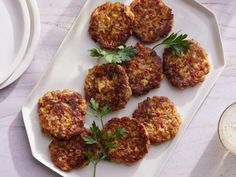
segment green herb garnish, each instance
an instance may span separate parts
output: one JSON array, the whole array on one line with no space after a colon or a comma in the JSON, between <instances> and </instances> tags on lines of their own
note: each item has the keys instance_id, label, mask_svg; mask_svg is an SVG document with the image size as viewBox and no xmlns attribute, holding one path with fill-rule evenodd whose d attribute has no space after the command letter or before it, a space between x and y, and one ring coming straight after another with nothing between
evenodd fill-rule
<instances>
[{"instance_id":1,"label":"green herb garnish","mask_svg":"<svg viewBox=\"0 0 236 177\"><path fill-rule=\"evenodd\" d=\"M93 112L92 112L95 117L98 118L101 122L102 128L104 124L103 123L103 117L107 115L110 111L109 106L107 105L101 108L100 107L98 102L93 98L91 98L90 101L90 105L93 110Z\"/></svg>"},{"instance_id":2,"label":"green herb garnish","mask_svg":"<svg viewBox=\"0 0 236 177\"><path fill-rule=\"evenodd\" d=\"M90 126L91 136L86 136L82 137L82 138L86 144L93 145L91 144L96 144L99 148L103 149L101 143L99 141L101 137L101 131L98 126L97 126L95 122L93 122L91 128ZM101 150L97 153L99 154L95 154L90 151L87 152L86 155L90 164L90 162L94 165L93 176L94 177L96 176L96 169L97 165L101 160L105 159L106 155L107 154L102 155Z\"/></svg>"},{"instance_id":3,"label":"green herb garnish","mask_svg":"<svg viewBox=\"0 0 236 177\"><path fill-rule=\"evenodd\" d=\"M170 47L174 55L180 56L183 52L186 52L189 48L189 44L187 39L188 35L186 34L182 34L178 35L178 33L173 33L167 37L160 43L156 45L152 48L153 50L157 47L161 45L164 45Z\"/></svg>"},{"instance_id":4,"label":"green herb garnish","mask_svg":"<svg viewBox=\"0 0 236 177\"><path fill-rule=\"evenodd\" d=\"M90 54L92 57L103 58L105 59L107 63L122 63L124 61L128 60L134 56L138 53L138 49L132 46L128 46L122 45L118 47L113 51L104 50L99 48L100 49L94 48L89 50Z\"/></svg>"},{"instance_id":5,"label":"green herb garnish","mask_svg":"<svg viewBox=\"0 0 236 177\"><path fill-rule=\"evenodd\" d=\"M93 173L93 177L97 176L96 175L96 171L97 165L100 161L105 160L109 160L109 158L107 154L107 150L111 148L118 148L120 145L116 143L114 143L114 140L117 138L121 138L126 132L126 130L122 128L123 129L116 129L114 133L111 133L104 135L102 135L102 133L98 126L97 126L95 122L93 122L91 127L90 128L91 132L91 136L88 136L82 137L85 143L88 144L96 144L99 149L98 153L95 154L90 151L86 153L86 155L88 159L88 161L92 163L94 167ZM102 136L104 136L106 143L104 144L101 143L100 140Z\"/></svg>"},{"instance_id":6,"label":"green herb garnish","mask_svg":"<svg viewBox=\"0 0 236 177\"><path fill-rule=\"evenodd\" d=\"M120 138L124 136L126 132L125 128L120 128L116 129L113 133L106 132L108 133L103 134L103 136L105 140L105 146L107 149L112 148L117 148L121 145L115 143L115 141L114 143L115 139Z\"/></svg>"},{"instance_id":7,"label":"green herb garnish","mask_svg":"<svg viewBox=\"0 0 236 177\"><path fill-rule=\"evenodd\" d=\"M101 131L98 126L97 126L95 122L93 122L91 128L90 126L90 130L92 134L92 136L87 136L83 137L83 141L84 140L86 144L97 144L99 143L99 139L101 136Z\"/></svg>"}]
</instances>

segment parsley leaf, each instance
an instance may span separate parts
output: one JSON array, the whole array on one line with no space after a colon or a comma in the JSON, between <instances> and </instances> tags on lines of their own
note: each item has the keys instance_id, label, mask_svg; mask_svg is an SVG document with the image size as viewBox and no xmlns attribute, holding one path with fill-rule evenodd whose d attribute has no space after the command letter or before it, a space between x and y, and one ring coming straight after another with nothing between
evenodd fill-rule
<instances>
[{"instance_id":1,"label":"parsley leaf","mask_svg":"<svg viewBox=\"0 0 236 177\"><path fill-rule=\"evenodd\" d=\"M101 131L94 121L93 120L92 127L91 125L90 129L92 136L85 136L81 138L85 141L86 144L99 144L99 142L98 142L101 135Z\"/></svg>"},{"instance_id":2,"label":"parsley leaf","mask_svg":"<svg viewBox=\"0 0 236 177\"><path fill-rule=\"evenodd\" d=\"M85 141L86 144L97 144L98 143L97 140L96 141L93 137L89 136L85 136L81 138Z\"/></svg>"},{"instance_id":3,"label":"parsley leaf","mask_svg":"<svg viewBox=\"0 0 236 177\"><path fill-rule=\"evenodd\" d=\"M93 49L88 50L90 51L90 55L93 57L104 57L106 53L106 52L100 49L93 48Z\"/></svg>"},{"instance_id":4,"label":"parsley leaf","mask_svg":"<svg viewBox=\"0 0 236 177\"><path fill-rule=\"evenodd\" d=\"M107 142L106 141L105 146L107 149L113 148L117 149L116 148L120 147L120 144L117 144L113 142Z\"/></svg>"},{"instance_id":5,"label":"parsley leaf","mask_svg":"<svg viewBox=\"0 0 236 177\"><path fill-rule=\"evenodd\" d=\"M103 128L103 117L107 115L110 111L110 109L108 105L104 106L105 107L100 108L99 103L93 98L91 98L90 101L90 105L94 112L93 111L93 115L101 121L102 126Z\"/></svg>"},{"instance_id":6,"label":"parsley leaf","mask_svg":"<svg viewBox=\"0 0 236 177\"><path fill-rule=\"evenodd\" d=\"M106 115L110 112L109 106L107 105L103 107L101 111L101 117L105 116Z\"/></svg>"},{"instance_id":7,"label":"parsley leaf","mask_svg":"<svg viewBox=\"0 0 236 177\"><path fill-rule=\"evenodd\" d=\"M138 53L138 49L132 46L128 46L122 45L118 47L115 50L111 51L100 49L98 49L94 48L89 50L90 54L90 56L94 57L103 58L105 59L107 63L122 63L124 61L128 60L134 56Z\"/></svg>"},{"instance_id":8,"label":"parsley leaf","mask_svg":"<svg viewBox=\"0 0 236 177\"><path fill-rule=\"evenodd\" d=\"M108 159L107 153L105 149L103 148L102 148L99 153L99 159L101 160Z\"/></svg>"},{"instance_id":9,"label":"parsley leaf","mask_svg":"<svg viewBox=\"0 0 236 177\"><path fill-rule=\"evenodd\" d=\"M99 103L93 98L90 99L90 104L92 108L94 111L98 111L99 107Z\"/></svg>"},{"instance_id":10,"label":"parsley leaf","mask_svg":"<svg viewBox=\"0 0 236 177\"><path fill-rule=\"evenodd\" d=\"M126 132L126 129L124 128L118 128L113 132L107 132L103 133L104 139L107 141L112 141L116 139L116 138L120 138L124 136Z\"/></svg>"},{"instance_id":11,"label":"parsley leaf","mask_svg":"<svg viewBox=\"0 0 236 177\"><path fill-rule=\"evenodd\" d=\"M189 36L186 34L182 34L178 35L178 33L173 33L171 34L167 37L160 43L156 45L152 48L154 50L157 46L164 45L170 47L174 55L179 56L184 52L185 52L189 49L189 45L187 37Z\"/></svg>"},{"instance_id":12,"label":"parsley leaf","mask_svg":"<svg viewBox=\"0 0 236 177\"><path fill-rule=\"evenodd\" d=\"M119 55L119 57L121 61L120 63L123 61L125 61L136 55L138 53L138 49L132 46L127 46L127 47L123 45L122 45L118 47L117 50L117 51Z\"/></svg>"},{"instance_id":13,"label":"parsley leaf","mask_svg":"<svg viewBox=\"0 0 236 177\"><path fill-rule=\"evenodd\" d=\"M93 137L97 142L98 140L99 139L101 135L101 131L94 121L93 120L92 127L91 125L90 129Z\"/></svg>"},{"instance_id":14,"label":"parsley leaf","mask_svg":"<svg viewBox=\"0 0 236 177\"><path fill-rule=\"evenodd\" d=\"M87 157L89 162L92 162L94 157L94 154L90 151L89 150L86 154Z\"/></svg>"},{"instance_id":15,"label":"parsley leaf","mask_svg":"<svg viewBox=\"0 0 236 177\"><path fill-rule=\"evenodd\" d=\"M115 140L118 138L120 138L124 136L126 132L126 129L124 128L118 128L113 132L107 132L103 133L103 136L105 140L105 149L115 148L115 149L121 146L120 145L120 144L115 143Z\"/></svg>"},{"instance_id":16,"label":"parsley leaf","mask_svg":"<svg viewBox=\"0 0 236 177\"><path fill-rule=\"evenodd\" d=\"M120 128L122 129L116 129L114 133L115 135L115 137L120 138L125 135L126 131L126 129L124 128Z\"/></svg>"}]
</instances>

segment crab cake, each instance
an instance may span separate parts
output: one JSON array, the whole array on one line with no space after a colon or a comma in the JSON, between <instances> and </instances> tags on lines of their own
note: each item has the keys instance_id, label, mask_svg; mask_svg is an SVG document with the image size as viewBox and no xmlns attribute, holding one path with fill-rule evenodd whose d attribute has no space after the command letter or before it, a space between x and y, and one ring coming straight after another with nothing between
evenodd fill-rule
<instances>
[{"instance_id":1,"label":"crab cake","mask_svg":"<svg viewBox=\"0 0 236 177\"><path fill-rule=\"evenodd\" d=\"M163 55L163 67L164 73L171 84L176 87L180 89L184 89L188 87L193 87L199 83L203 82L205 78L205 77L209 72L210 68L206 51L201 47L199 43L192 39L193 40L189 40L189 46L190 48L184 53L179 56L174 55L171 50L170 48L166 48Z\"/></svg>"},{"instance_id":2,"label":"crab cake","mask_svg":"<svg viewBox=\"0 0 236 177\"><path fill-rule=\"evenodd\" d=\"M139 43L138 44L137 42L136 47L139 51L139 53L134 57L131 60L123 62L122 65L124 67L129 78L130 87L131 87L133 94L138 95L142 95L148 93L151 89L158 88L160 87L160 83L163 78L163 73L161 61L160 57L156 54L156 52L146 47Z\"/></svg>"},{"instance_id":3,"label":"crab cake","mask_svg":"<svg viewBox=\"0 0 236 177\"><path fill-rule=\"evenodd\" d=\"M168 35L172 29L173 23L173 16L172 9L165 5L163 1L161 0L135 0L130 4L131 10L135 15L134 26L134 32L135 36L143 42L148 43L154 42Z\"/></svg>"},{"instance_id":4,"label":"crab cake","mask_svg":"<svg viewBox=\"0 0 236 177\"><path fill-rule=\"evenodd\" d=\"M85 92L86 100L89 102L91 98L93 98L99 103L100 107L103 107L107 105L109 106L110 111L113 111L118 110L124 108L130 97L131 97L132 93L131 89L129 85L128 77L123 67L119 65L115 64L103 64L101 65L99 64L90 69L85 81Z\"/></svg>"},{"instance_id":5,"label":"crab cake","mask_svg":"<svg viewBox=\"0 0 236 177\"><path fill-rule=\"evenodd\" d=\"M79 133L81 129L84 125L84 117L86 113L86 102L78 92L70 90L65 90L61 91L57 90L55 91L48 92L39 99L38 104L38 109L40 124L43 132L56 138L61 139L68 139L75 135Z\"/></svg>"},{"instance_id":6,"label":"crab cake","mask_svg":"<svg viewBox=\"0 0 236 177\"><path fill-rule=\"evenodd\" d=\"M76 136L69 140L57 140L55 139L50 143L49 148L51 159L55 165L59 168L64 171L69 171L75 168L81 168L87 165L88 163L88 159L86 155L86 153L90 151L95 153L96 148L94 145L90 145L86 144L82 138L83 136L87 136L90 135L89 131L85 129L83 130L82 130L78 136Z\"/></svg>"},{"instance_id":7,"label":"crab cake","mask_svg":"<svg viewBox=\"0 0 236 177\"><path fill-rule=\"evenodd\" d=\"M105 125L102 133L103 135L103 140L102 138L103 143L111 143L111 142L118 145L117 147L112 148L108 148L107 153L108 156L111 160L112 161L120 163L130 164L134 163L143 158L148 151L149 141L147 133L143 125L138 121L132 118L126 117L122 117L124 118L114 118L108 121ZM112 135L116 130L117 129L125 129L125 133L122 137L116 138L113 140L107 139L107 136Z\"/></svg>"},{"instance_id":8,"label":"crab cake","mask_svg":"<svg viewBox=\"0 0 236 177\"><path fill-rule=\"evenodd\" d=\"M118 2L113 3L109 2L106 3L100 6L95 9L91 16L89 28L89 34L91 35L92 39L99 43L100 44L102 48L111 49L113 49L122 44L125 44L128 39L132 34L132 30L134 17L133 13L128 9L130 8Z\"/></svg>"},{"instance_id":9,"label":"crab cake","mask_svg":"<svg viewBox=\"0 0 236 177\"><path fill-rule=\"evenodd\" d=\"M152 98L148 98L142 102L138 104L138 108L134 111L133 116L135 118L145 125L145 127L148 133L151 144L158 144L166 141L169 140L174 137L177 133L178 132L181 121L180 115L178 114L174 105L167 97L162 97L155 96Z\"/></svg>"}]
</instances>

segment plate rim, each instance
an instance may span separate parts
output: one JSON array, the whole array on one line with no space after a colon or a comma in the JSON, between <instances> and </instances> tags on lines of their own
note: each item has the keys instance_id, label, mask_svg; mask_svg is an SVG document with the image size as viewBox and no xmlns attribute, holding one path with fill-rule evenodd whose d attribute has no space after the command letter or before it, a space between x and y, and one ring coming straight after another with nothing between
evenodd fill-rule
<instances>
[{"instance_id":1,"label":"plate rim","mask_svg":"<svg viewBox=\"0 0 236 177\"><path fill-rule=\"evenodd\" d=\"M0 84L4 83L11 75L15 70L19 64L20 63L22 62L24 54L27 49L28 44L30 36L30 24L31 24L30 20L30 16L27 5L26 1L25 0L23 1L17 1L21 9L20 12L21 10L23 20L22 25L23 23L23 30L24 30L22 39L20 44L19 49L16 54L16 57L15 57L13 62L12 63L8 68L2 75L0 78Z\"/></svg>"},{"instance_id":2,"label":"plate rim","mask_svg":"<svg viewBox=\"0 0 236 177\"><path fill-rule=\"evenodd\" d=\"M220 31L219 25L216 14L208 8L196 0L186 0L198 5L199 7L204 9L204 10L209 12L213 19L217 28L216 30L221 51L220 51L222 55L221 61L222 59L223 63L218 70L217 76L215 78L205 93L203 99L198 104L196 109L193 113L192 117L187 119L186 122L186 126L184 127L177 140L173 145L172 149L168 152L167 156L164 161L160 166L159 172L156 173L156 176L158 177L169 160L175 148L181 140L187 129L195 117L197 112L198 112L202 105L205 101L210 92L216 83L216 82L224 70L226 66L226 62L225 58L224 53L222 38ZM28 122L26 114L27 114L27 103L30 99L33 94L40 84L42 80L46 77L48 73L51 69L55 60L56 60L57 56L62 48L63 48L73 29L75 27L80 16L83 12L85 10L86 6L90 0L86 0L85 5L84 3L83 7L78 15L73 22L73 23L62 42L61 43L56 52L52 58L49 63L49 66L45 72L36 84L30 93L22 107L22 114L25 126L28 127L28 124L25 122ZM55 167L51 164L45 164L45 162L39 155L35 153L35 150L32 150L32 145L30 141L29 132L28 134L29 128L26 128L28 140L29 140L30 147L33 157L39 161L41 163L50 169L63 176L68 176L70 175L65 175L65 173L59 169L53 168Z\"/></svg>"},{"instance_id":3,"label":"plate rim","mask_svg":"<svg viewBox=\"0 0 236 177\"><path fill-rule=\"evenodd\" d=\"M65 176L61 170L57 169L53 169L53 165L49 164L46 165L44 160L41 159L35 152L36 151L32 149L32 143L30 140L30 135L28 125L29 124L25 123L29 121L26 119L27 109L26 105L31 96L37 88L41 81L44 79L51 68L53 64L53 63L56 59L56 58L59 53L59 52L64 45L67 40L68 37L69 39L70 34L75 26L77 21L80 17L84 10L85 10L86 6L90 0L86 0L86 1L83 6L77 17L74 19L73 23L70 28L66 34L66 35L58 48L56 52L51 59L49 63L49 66L45 72L33 88L26 100L22 107L21 111L24 123L27 136L29 143L32 156L42 164L48 168L62 176L64 175Z\"/></svg>"},{"instance_id":4,"label":"plate rim","mask_svg":"<svg viewBox=\"0 0 236 177\"><path fill-rule=\"evenodd\" d=\"M0 84L0 90L8 86L17 80L27 69L30 65L34 57L39 41L40 37L40 33L41 27L40 20L39 9L37 4L35 0L25 0L30 16L31 25L30 36L28 43L27 48L25 52L21 63L19 63L17 67L7 80L6 80Z\"/></svg>"},{"instance_id":5,"label":"plate rim","mask_svg":"<svg viewBox=\"0 0 236 177\"><path fill-rule=\"evenodd\" d=\"M193 2L202 8L210 13L214 19L215 24L217 27L217 32L220 43L219 43L220 45L222 56L223 65L221 66L220 70L217 75L217 76L211 85L206 92L204 97L198 105L196 109L193 114L192 118L188 119L186 125L180 134L178 139L173 146L173 147L169 152L166 158L162 164L159 171L156 176L158 177L159 176L169 160L175 149L183 137L183 136L193 120L195 119L197 113L200 109L203 103L204 103L211 91L215 85L220 76L223 72L227 64L225 59L224 50L222 39L222 35L221 34L219 25L217 17L215 13L210 9L196 0L192 0Z\"/></svg>"}]
</instances>

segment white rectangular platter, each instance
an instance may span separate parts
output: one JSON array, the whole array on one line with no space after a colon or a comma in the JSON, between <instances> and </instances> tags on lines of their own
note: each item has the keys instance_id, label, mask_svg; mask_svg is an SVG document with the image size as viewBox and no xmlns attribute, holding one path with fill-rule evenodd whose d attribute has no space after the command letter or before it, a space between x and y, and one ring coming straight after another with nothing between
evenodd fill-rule
<instances>
[{"instance_id":1,"label":"white rectangular platter","mask_svg":"<svg viewBox=\"0 0 236 177\"><path fill-rule=\"evenodd\" d=\"M173 140L158 146L154 146L150 147L149 152L144 159L134 165L130 166L106 162L98 164L97 177L154 177L158 176L162 166L165 162L191 120L224 68L225 64L220 36L218 26L214 14L193 0L165 0L165 3L169 5L173 10L174 16L174 32L181 31L188 34L190 38L196 39L208 51L211 70L204 82L195 87L184 90L177 90L170 85L165 78L161 83L161 87L152 91L146 95L139 97L132 97L128 103L125 109L110 114L105 118L105 122L115 116L120 117L132 114L138 103L149 97L156 95L169 97L176 105L178 110L182 117L182 124L179 133ZM32 92L22 110L25 124L33 156L42 163L63 176L78 177L88 177L92 176L92 166L90 165L82 169L73 170L70 172L64 172L55 167L50 159L48 148L51 138L42 134L39 123L37 111L37 104L38 98L46 92L51 90L68 88L77 90L84 94L84 80L89 68L93 67L98 62L89 56L88 49L98 46L91 39L88 33L88 26L91 12L98 6L106 2L106 0L88 0L85 5L80 15L74 23L72 28L65 39L51 63L48 70L44 76L39 82ZM90 126L94 118L86 116L86 127ZM132 36L126 44L133 45L138 41ZM130 4L131 0L118 0L126 4ZM157 51L162 58L163 48Z\"/></svg>"}]
</instances>

